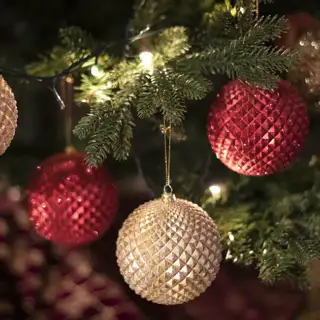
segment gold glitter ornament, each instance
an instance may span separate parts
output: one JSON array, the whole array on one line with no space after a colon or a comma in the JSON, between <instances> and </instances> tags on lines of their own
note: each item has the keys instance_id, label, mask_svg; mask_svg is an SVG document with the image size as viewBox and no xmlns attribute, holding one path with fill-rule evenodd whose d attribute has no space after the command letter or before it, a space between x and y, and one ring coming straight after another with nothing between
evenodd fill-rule
<instances>
[{"instance_id":1,"label":"gold glitter ornament","mask_svg":"<svg viewBox=\"0 0 320 320\"><path fill-rule=\"evenodd\" d=\"M309 32L303 35L298 42L296 49L297 49L299 58L299 62L293 69L289 71L288 75L288 79L297 86L301 94L308 100L315 102L320 106L320 31L316 31L312 32Z\"/></svg>"},{"instance_id":2,"label":"gold glitter ornament","mask_svg":"<svg viewBox=\"0 0 320 320\"><path fill-rule=\"evenodd\" d=\"M0 156L4 153L9 146L15 134L17 123L18 114L16 102L14 95L11 89L7 83L0 74Z\"/></svg>"},{"instance_id":3,"label":"gold glitter ornament","mask_svg":"<svg viewBox=\"0 0 320 320\"><path fill-rule=\"evenodd\" d=\"M194 299L206 290L215 278L219 270L222 257L221 251L220 238L216 225L204 210L194 203L181 199L177 199L170 193L165 193L162 198L148 202L140 206L130 215L121 228L117 242L117 260L121 273L131 289L144 298L157 304L170 305L181 304Z\"/></svg>"}]
</instances>

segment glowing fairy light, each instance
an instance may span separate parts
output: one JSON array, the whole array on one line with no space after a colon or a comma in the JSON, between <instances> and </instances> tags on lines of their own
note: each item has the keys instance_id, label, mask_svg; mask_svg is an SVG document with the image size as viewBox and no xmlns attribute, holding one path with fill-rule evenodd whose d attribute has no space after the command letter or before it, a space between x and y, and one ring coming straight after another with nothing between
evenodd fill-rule
<instances>
[{"instance_id":1,"label":"glowing fairy light","mask_svg":"<svg viewBox=\"0 0 320 320\"><path fill-rule=\"evenodd\" d=\"M111 100L110 96L106 95L102 90L97 90L95 94L96 94L96 98L98 102L102 102L106 101Z\"/></svg>"},{"instance_id":2,"label":"glowing fairy light","mask_svg":"<svg viewBox=\"0 0 320 320\"><path fill-rule=\"evenodd\" d=\"M230 232L228 234L229 239L231 242L235 241L235 239L234 235Z\"/></svg>"},{"instance_id":3,"label":"glowing fairy light","mask_svg":"<svg viewBox=\"0 0 320 320\"><path fill-rule=\"evenodd\" d=\"M147 51L144 51L139 54L139 55L141 62L142 65L145 69L150 71L151 73L153 70L153 54L151 52Z\"/></svg>"},{"instance_id":4,"label":"glowing fairy light","mask_svg":"<svg viewBox=\"0 0 320 320\"><path fill-rule=\"evenodd\" d=\"M106 85L107 89L113 88L112 87L112 82L110 81L108 81Z\"/></svg>"},{"instance_id":5,"label":"glowing fairy light","mask_svg":"<svg viewBox=\"0 0 320 320\"><path fill-rule=\"evenodd\" d=\"M92 65L91 72L92 76L97 77L95 78L100 78L105 74L97 67L99 66L94 65L93 67Z\"/></svg>"},{"instance_id":6,"label":"glowing fairy light","mask_svg":"<svg viewBox=\"0 0 320 320\"><path fill-rule=\"evenodd\" d=\"M220 195L221 193L221 187L217 185L213 185L209 187L209 191L211 192L212 196Z\"/></svg>"},{"instance_id":7,"label":"glowing fairy light","mask_svg":"<svg viewBox=\"0 0 320 320\"><path fill-rule=\"evenodd\" d=\"M233 17L237 16L238 12L243 15L246 11L244 7L236 8L238 7L233 7L230 11L230 12Z\"/></svg>"}]
</instances>

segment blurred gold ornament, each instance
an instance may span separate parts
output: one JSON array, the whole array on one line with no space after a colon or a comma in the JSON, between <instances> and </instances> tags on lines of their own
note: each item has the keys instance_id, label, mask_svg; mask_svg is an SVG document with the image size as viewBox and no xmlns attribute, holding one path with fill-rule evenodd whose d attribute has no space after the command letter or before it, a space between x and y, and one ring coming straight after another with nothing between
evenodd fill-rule
<instances>
[{"instance_id":1,"label":"blurred gold ornament","mask_svg":"<svg viewBox=\"0 0 320 320\"><path fill-rule=\"evenodd\" d=\"M9 146L15 134L17 123L18 114L16 102L12 90L2 76L0 76L0 138L0 156L4 153Z\"/></svg>"},{"instance_id":2,"label":"blurred gold ornament","mask_svg":"<svg viewBox=\"0 0 320 320\"><path fill-rule=\"evenodd\" d=\"M166 194L161 198L145 203L134 211L124 223L119 233L117 244L117 259L121 273L131 289L144 298L155 303L169 305L182 304L195 298L205 291L215 278L219 270L222 257L221 252L220 237L215 224L205 211L197 205L191 202L176 198L171 194Z\"/></svg>"},{"instance_id":3,"label":"blurred gold ornament","mask_svg":"<svg viewBox=\"0 0 320 320\"><path fill-rule=\"evenodd\" d=\"M299 63L293 69L289 71L288 77L290 81L296 84L301 93L307 100L316 101L320 107L320 31L316 32L309 32L303 35L298 42L297 47L299 59Z\"/></svg>"}]
</instances>

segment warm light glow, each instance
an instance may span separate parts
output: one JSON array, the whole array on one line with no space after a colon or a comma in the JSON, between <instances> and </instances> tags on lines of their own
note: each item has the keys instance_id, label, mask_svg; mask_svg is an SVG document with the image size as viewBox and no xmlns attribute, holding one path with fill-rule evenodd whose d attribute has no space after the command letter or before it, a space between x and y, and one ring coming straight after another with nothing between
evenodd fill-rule
<instances>
[{"instance_id":1,"label":"warm light glow","mask_svg":"<svg viewBox=\"0 0 320 320\"><path fill-rule=\"evenodd\" d=\"M211 193L213 196L216 195L220 195L221 193L221 187L217 185L213 185L209 187L209 189Z\"/></svg>"},{"instance_id":2,"label":"warm light glow","mask_svg":"<svg viewBox=\"0 0 320 320\"><path fill-rule=\"evenodd\" d=\"M108 81L106 85L108 89L112 88L112 82L110 81Z\"/></svg>"},{"instance_id":3,"label":"warm light glow","mask_svg":"<svg viewBox=\"0 0 320 320\"><path fill-rule=\"evenodd\" d=\"M102 90L97 90L96 93L96 97L97 101L102 102L111 100L110 96L106 95Z\"/></svg>"},{"instance_id":4,"label":"warm light glow","mask_svg":"<svg viewBox=\"0 0 320 320\"><path fill-rule=\"evenodd\" d=\"M237 15L237 9L238 8L234 7L230 10L231 15L234 17ZM246 8L241 7L238 9L241 14L244 14L246 10L244 9Z\"/></svg>"},{"instance_id":5,"label":"warm light glow","mask_svg":"<svg viewBox=\"0 0 320 320\"><path fill-rule=\"evenodd\" d=\"M235 17L237 13L237 12L236 8L232 8L230 12L233 17Z\"/></svg>"},{"instance_id":6,"label":"warm light glow","mask_svg":"<svg viewBox=\"0 0 320 320\"><path fill-rule=\"evenodd\" d=\"M228 236L230 241L233 242L235 239L234 235L230 232L229 231Z\"/></svg>"},{"instance_id":7,"label":"warm light glow","mask_svg":"<svg viewBox=\"0 0 320 320\"><path fill-rule=\"evenodd\" d=\"M145 69L150 71L151 73L153 69L153 55L152 53L148 51L143 51L145 52L141 52L139 56L142 64Z\"/></svg>"},{"instance_id":8,"label":"warm light glow","mask_svg":"<svg viewBox=\"0 0 320 320\"><path fill-rule=\"evenodd\" d=\"M103 76L105 74L98 68L99 67L95 65L93 66L92 66L91 70L91 74L95 77L99 78Z\"/></svg>"}]
</instances>

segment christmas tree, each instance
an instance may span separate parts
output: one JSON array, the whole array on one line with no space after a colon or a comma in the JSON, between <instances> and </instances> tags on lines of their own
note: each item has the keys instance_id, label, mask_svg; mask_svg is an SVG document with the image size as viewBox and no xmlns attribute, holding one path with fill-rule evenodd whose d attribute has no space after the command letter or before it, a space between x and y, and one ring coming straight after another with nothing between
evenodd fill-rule
<instances>
[{"instance_id":1,"label":"christmas tree","mask_svg":"<svg viewBox=\"0 0 320 320\"><path fill-rule=\"evenodd\" d=\"M4 255L4 272L16 277L17 289L24 297L13 297L17 318L56 319L68 312L68 304L74 302L76 310L68 315L72 319L100 319L111 317L107 308L114 307L113 318L129 317L165 318L169 315L162 307L141 301L124 284L116 264L115 251L117 234L121 228L117 252L119 267L130 287L148 300L162 304L176 304L191 300L207 289L218 273L221 257L227 262L256 270L259 281L272 286L289 282L292 290L309 288L311 284L309 277L313 262L320 258L319 225L319 163L314 138L317 134L318 109L320 90L319 79L320 22L306 14L287 15L294 10L310 10L316 15L317 4L310 1L304 8L294 3L290 10L279 1L213 1L209 0L167 1L138 0L129 5L110 7L97 1L96 5L80 4L64 7L70 14L64 27L56 24L55 31L43 48L27 49L31 40L19 49L11 44L1 50L2 60L0 64L3 121L2 154L3 171L26 192L26 204L23 208L10 198L10 212L21 213L45 240L34 237L29 224L4 219L5 230L11 225L11 231L2 233L6 247L15 248L17 234L28 235L23 240L30 253L25 259L32 265L18 270L14 266L16 251ZM171 271L195 281L181 291L184 297L168 292L165 299L157 291L156 285L146 288L140 283L154 277L153 271L161 266L162 257L149 275L144 266L156 262L146 256L132 257L143 241L153 248L154 236L166 237L171 258L177 252L171 241L176 241L185 256L194 240L200 253L196 256L196 248L185 265ZM33 110L28 117L40 119L43 128L37 144L30 147L32 138L19 143L26 121L18 122L16 137L9 148L16 127L17 113L24 119L24 104L35 104L25 94L36 97L43 95L50 111ZM144 202L161 196L164 187L165 196L172 196L175 206L165 218L172 231L188 234L188 240L171 238L167 229L158 233L163 207L153 200L150 209L136 209L136 218L123 223L131 212ZM86 29L86 23L76 23L85 7L97 19ZM35 175L32 170L39 159L49 158L39 168ZM108 287L122 285L114 296L108 296ZM106 267L105 262L93 263L103 253L111 264ZM240 308L244 319L261 319L261 312L250 317ZM127 267L132 262L143 272L136 282L137 269ZM198 218L181 218L179 210ZM180 314L177 308L176 318L186 319L188 312ZM110 8L122 10L121 14L107 12ZM152 225L142 242L143 228L147 228ZM196 234L197 224L201 224L202 236ZM142 210L153 211L143 220ZM207 259L196 273L197 262ZM102 28L106 14L111 20ZM201 220L206 211L210 220ZM59 12L58 3L50 8ZM64 155L53 155L64 150L68 146ZM48 22L42 30L50 30ZM140 307L136 308L127 295ZM181 271L190 268L186 276ZM293 317L291 309L286 318ZM80 246L81 256L75 248ZM196 210L191 202L199 205Z\"/></svg>"}]
</instances>

